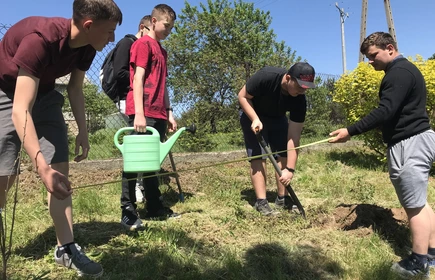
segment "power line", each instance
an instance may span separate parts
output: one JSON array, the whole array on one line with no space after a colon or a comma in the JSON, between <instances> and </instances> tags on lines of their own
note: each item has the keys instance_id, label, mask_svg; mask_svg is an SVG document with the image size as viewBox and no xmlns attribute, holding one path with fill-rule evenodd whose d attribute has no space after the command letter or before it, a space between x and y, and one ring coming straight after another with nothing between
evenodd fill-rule
<instances>
[{"instance_id":1,"label":"power line","mask_svg":"<svg viewBox=\"0 0 435 280\"><path fill-rule=\"evenodd\" d=\"M276 2L280 0L274 0L270 3L266 4L259 8L262 9L263 9L263 8Z\"/></svg>"}]
</instances>

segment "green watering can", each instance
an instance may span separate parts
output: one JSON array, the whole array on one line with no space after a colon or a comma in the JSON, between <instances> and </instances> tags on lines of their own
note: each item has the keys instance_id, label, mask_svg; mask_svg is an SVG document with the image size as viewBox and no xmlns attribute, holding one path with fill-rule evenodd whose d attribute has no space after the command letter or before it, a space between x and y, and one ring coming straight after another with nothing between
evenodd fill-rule
<instances>
[{"instance_id":1,"label":"green watering can","mask_svg":"<svg viewBox=\"0 0 435 280\"><path fill-rule=\"evenodd\" d=\"M119 135L124 132L134 131L134 127L125 127L118 130L114 136L114 141L115 145L121 152L123 156L124 168L124 172L132 173L143 172L150 172L159 171L161 168L161 164L182 132L186 130L192 133L196 132L196 127L193 123L191 126L178 129L166 142L162 143L160 141L160 136L157 130L153 127L147 126L147 131L153 132L152 134L130 135L123 135L123 144L119 144Z\"/></svg>"}]
</instances>

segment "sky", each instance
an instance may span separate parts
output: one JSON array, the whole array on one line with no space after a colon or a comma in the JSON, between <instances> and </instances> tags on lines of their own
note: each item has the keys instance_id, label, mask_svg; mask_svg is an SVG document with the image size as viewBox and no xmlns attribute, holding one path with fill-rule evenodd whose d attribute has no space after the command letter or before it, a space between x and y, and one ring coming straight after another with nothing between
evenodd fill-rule
<instances>
[{"instance_id":1,"label":"sky","mask_svg":"<svg viewBox=\"0 0 435 280\"><path fill-rule=\"evenodd\" d=\"M251 0L246 2L254 3L255 7L265 11L269 11L272 18L271 27L277 36L277 41L283 41L303 59L312 64L318 73L338 75L343 73L343 69L340 14L335 5L336 1L324 0ZM407 57L421 55L425 60L435 53L435 0L417 0L413 1L399 0L391 0L391 7L397 38L399 51ZM71 17L73 0L18 0L12 1L0 0L0 24L13 24L23 18L31 15ZM346 71L351 71L357 66L359 53L362 0L343 0L336 3L350 16L345 19L344 26L346 61ZM183 0L168 0L164 1L146 0L115 0L124 14L123 24L116 29L116 41L120 39L127 33L136 33L138 22L144 15L149 14L154 6L161 3L169 4L179 15L185 5ZM380 31L388 32L388 28L383 0L368 0L366 36L373 32ZM201 2L206 4L206 0L187 0L190 5L198 7Z\"/></svg>"}]
</instances>

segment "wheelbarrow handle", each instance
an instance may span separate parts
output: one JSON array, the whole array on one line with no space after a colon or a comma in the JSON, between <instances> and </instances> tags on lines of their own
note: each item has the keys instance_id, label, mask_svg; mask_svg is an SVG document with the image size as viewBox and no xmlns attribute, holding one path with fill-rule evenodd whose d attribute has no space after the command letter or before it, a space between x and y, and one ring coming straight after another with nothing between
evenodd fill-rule
<instances>
[{"instance_id":1,"label":"wheelbarrow handle","mask_svg":"<svg viewBox=\"0 0 435 280\"><path fill-rule=\"evenodd\" d=\"M275 170L280 177L282 176L282 171L278 165L278 164L273 156L272 152L269 146L266 142L261 134L258 130L255 134L258 141L267 154L275 169ZM307 218L306 217L304 209L297 196L294 191L290 185L286 185L288 186L285 186L289 194L293 201L296 205L301 215L305 220Z\"/></svg>"}]
</instances>

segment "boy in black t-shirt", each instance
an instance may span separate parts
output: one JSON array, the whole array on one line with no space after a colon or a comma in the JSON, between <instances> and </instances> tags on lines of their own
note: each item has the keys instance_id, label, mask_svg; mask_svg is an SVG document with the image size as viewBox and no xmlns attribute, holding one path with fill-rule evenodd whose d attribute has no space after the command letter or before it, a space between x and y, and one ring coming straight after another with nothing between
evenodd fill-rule
<instances>
[{"instance_id":1,"label":"boy in black t-shirt","mask_svg":"<svg viewBox=\"0 0 435 280\"><path fill-rule=\"evenodd\" d=\"M298 153L294 148L298 146L306 113L306 102L305 93L306 89L315 87L314 81L315 71L310 64L303 62L297 62L289 70L273 67L264 67L252 76L238 94L239 103L241 107L240 119L248 157L260 155L265 153L258 142L255 133L261 131L266 142L271 145L272 152L288 150L289 157L286 152L278 153L277 158L278 164L283 171L281 177L276 174L278 193L275 203L278 208L289 207L293 204L285 188L292 180L295 170ZM265 166L267 157L250 160L251 166L250 175L257 199L255 209L264 215L273 215L279 213L272 210L266 199L266 171ZM289 121L285 115L288 111L290 112Z\"/></svg>"}]
</instances>

